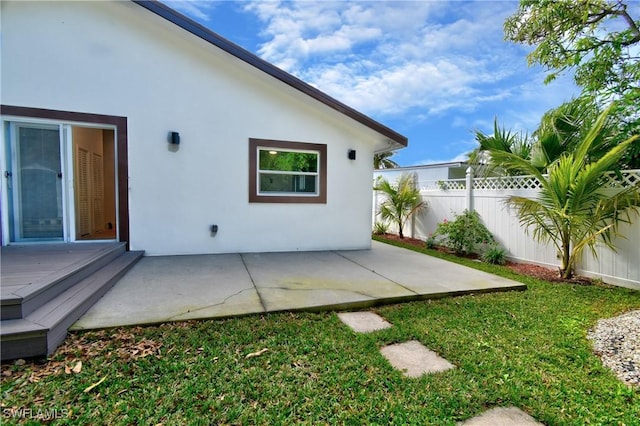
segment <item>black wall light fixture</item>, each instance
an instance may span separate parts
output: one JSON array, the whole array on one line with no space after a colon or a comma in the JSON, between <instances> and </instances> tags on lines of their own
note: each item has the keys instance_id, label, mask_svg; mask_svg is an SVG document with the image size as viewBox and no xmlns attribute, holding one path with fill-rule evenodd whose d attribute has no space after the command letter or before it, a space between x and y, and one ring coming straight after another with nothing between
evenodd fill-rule
<instances>
[{"instance_id":1,"label":"black wall light fixture","mask_svg":"<svg viewBox=\"0 0 640 426\"><path fill-rule=\"evenodd\" d=\"M175 145L181 144L180 143L180 136L178 132L172 132L174 131L170 132L169 133L169 143Z\"/></svg>"},{"instance_id":2,"label":"black wall light fixture","mask_svg":"<svg viewBox=\"0 0 640 426\"><path fill-rule=\"evenodd\" d=\"M354 150L350 149L348 152L348 158L351 160L355 160L356 158L356 150Z\"/></svg>"}]
</instances>

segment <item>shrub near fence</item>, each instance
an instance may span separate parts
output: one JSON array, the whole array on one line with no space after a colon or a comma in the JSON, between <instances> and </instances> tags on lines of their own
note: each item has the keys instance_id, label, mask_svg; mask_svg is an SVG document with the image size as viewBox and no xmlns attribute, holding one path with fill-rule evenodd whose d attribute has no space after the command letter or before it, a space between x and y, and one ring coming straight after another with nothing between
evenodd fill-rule
<instances>
[{"instance_id":1,"label":"shrub near fence","mask_svg":"<svg viewBox=\"0 0 640 426\"><path fill-rule=\"evenodd\" d=\"M432 181L419 183L423 200L427 202L429 207L414 218L411 224L405 232L409 236L425 240L436 230L437 224L445 219L452 220L466 209L475 209L480 215L483 222L507 252L508 259L516 261L533 263L556 268L560 263L554 246L538 244L520 225L515 210L507 206L504 199L513 195L528 197L536 197L541 184L534 177L526 176L491 178L474 178L468 173L466 179ZM600 244L597 248L598 255L595 259L588 248L584 253L576 271L578 274L599 278L608 283L640 290L640 216L631 213L632 224L620 224L620 234L626 237L615 239L616 253ZM640 186L640 170L622 171L621 176L608 175L609 185L612 191L621 186L632 185ZM375 222L379 204L384 198L374 191L373 200ZM394 232L394 228L390 226L390 232Z\"/></svg>"}]
</instances>

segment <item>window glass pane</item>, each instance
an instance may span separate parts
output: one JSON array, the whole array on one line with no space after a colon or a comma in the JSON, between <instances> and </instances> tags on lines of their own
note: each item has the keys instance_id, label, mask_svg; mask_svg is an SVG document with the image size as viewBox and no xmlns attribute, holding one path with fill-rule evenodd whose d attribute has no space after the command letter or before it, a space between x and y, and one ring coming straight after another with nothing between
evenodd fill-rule
<instances>
[{"instance_id":1,"label":"window glass pane","mask_svg":"<svg viewBox=\"0 0 640 426\"><path fill-rule=\"evenodd\" d=\"M316 188L317 176L311 175L304 175L260 173L260 187L259 191L263 193L316 193Z\"/></svg>"},{"instance_id":2,"label":"window glass pane","mask_svg":"<svg viewBox=\"0 0 640 426\"><path fill-rule=\"evenodd\" d=\"M16 143L18 168L17 183L19 190L14 193L14 205L18 206L19 224L19 238L28 238L43 239L63 237L62 205L62 187L60 153L60 137L58 128L49 128L29 127L25 126L17 127L18 135Z\"/></svg>"},{"instance_id":3,"label":"window glass pane","mask_svg":"<svg viewBox=\"0 0 640 426\"><path fill-rule=\"evenodd\" d=\"M280 151L276 149L270 150L259 149L259 170L272 170L298 172L318 172L318 153L312 153L285 151Z\"/></svg>"}]
</instances>

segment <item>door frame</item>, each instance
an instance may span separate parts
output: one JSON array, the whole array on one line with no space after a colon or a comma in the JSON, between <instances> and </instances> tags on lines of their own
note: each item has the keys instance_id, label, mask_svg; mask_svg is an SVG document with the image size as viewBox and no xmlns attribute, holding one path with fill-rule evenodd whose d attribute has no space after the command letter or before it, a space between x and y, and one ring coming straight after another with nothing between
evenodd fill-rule
<instances>
[{"instance_id":1,"label":"door frame","mask_svg":"<svg viewBox=\"0 0 640 426\"><path fill-rule=\"evenodd\" d=\"M27 121L31 119L45 120L51 124L70 125L111 128L115 129L116 169L116 191L117 223L117 235L118 241L125 242L129 250L129 215L128 192L128 148L127 117L56 110L6 105L0 105L0 114L2 118L2 122L15 120L20 121ZM2 220L1 229L2 246L8 244L8 213L4 207L8 205L5 174L6 166L6 158L0 166L2 170L3 186L3 196L0 202L3 207L0 216ZM7 139L3 128L3 139ZM6 149L0 155L4 156ZM5 144L11 142L5 140Z\"/></svg>"}]
</instances>

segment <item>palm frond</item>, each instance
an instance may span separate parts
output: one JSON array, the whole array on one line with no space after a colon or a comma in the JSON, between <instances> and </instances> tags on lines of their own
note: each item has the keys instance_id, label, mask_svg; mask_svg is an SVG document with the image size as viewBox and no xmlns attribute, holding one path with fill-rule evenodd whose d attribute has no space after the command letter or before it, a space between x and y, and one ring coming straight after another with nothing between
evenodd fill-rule
<instances>
[{"instance_id":1,"label":"palm frond","mask_svg":"<svg viewBox=\"0 0 640 426\"><path fill-rule=\"evenodd\" d=\"M497 118L495 118L493 134L485 134L479 130L474 130L475 138L479 145L473 155L470 155L470 161L476 160L474 164L478 172L483 176L488 176L499 170L503 173L511 174L512 170L508 166L501 163L501 158L494 157L494 153L498 152L512 154L524 159L530 159L532 144L528 134L516 133L499 126ZM483 154L488 153L488 156Z\"/></svg>"},{"instance_id":2,"label":"palm frond","mask_svg":"<svg viewBox=\"0 0 640 426\"><path fill-rule=\"evenodd\" d=\"M392 151L386 151L378 153L374 153L373 162L373 166L375 170L382 169L386 169L395 168L399 167L398 163L397 163L389 158L396 154Z\"/></svg>"}]
</instances>

